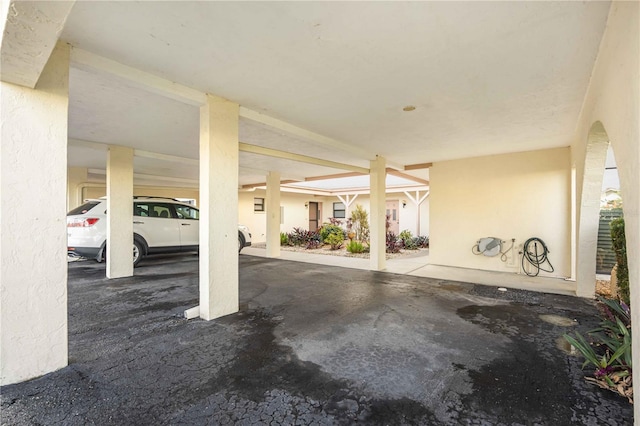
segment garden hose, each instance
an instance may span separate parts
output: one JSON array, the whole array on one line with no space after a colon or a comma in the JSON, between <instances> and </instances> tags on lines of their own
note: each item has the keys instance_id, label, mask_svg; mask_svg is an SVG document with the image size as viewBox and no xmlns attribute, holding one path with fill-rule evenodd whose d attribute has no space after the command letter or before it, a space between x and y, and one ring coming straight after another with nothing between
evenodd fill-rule
<instances>
[{"instance_id":1,"label":"garden hose","mask_svg":"<svg viewBox=\"0 0 640 426\"><path fill-rule=\"evenodd\" d=\"M513 249L515 243L515 239L512 239L511 241L511 245L508 249L503 252L502 251L500 252L501 256L501 258L500 256L501 261L506 263L508 259L508 252Z\"/></svg>"},{"instance_id":2,"label":"garden hose","mask_svg":"<svg viewBox=\"0 0 640 426\"><path fill-rule=\"evenodd\" d=\"M535 277L542 271L550 273L554 272L554 269L548 258L549 251L545 243L539 238L534 237L527 239L523 246L522 269L529 276ZM528 272L525 266L525 260L535 268L535 273ZM550 269L546 269L542 266L547 263Z\"/></svg>"}]
</instances>

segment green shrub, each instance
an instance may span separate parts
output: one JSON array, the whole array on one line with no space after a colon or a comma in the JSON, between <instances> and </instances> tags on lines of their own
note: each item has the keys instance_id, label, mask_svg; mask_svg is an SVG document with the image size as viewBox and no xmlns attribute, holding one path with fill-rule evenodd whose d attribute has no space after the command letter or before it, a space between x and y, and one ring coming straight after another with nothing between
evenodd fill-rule
<instances>
[{"instance_id":1,"label":"green shrub","mask_svg":"<svg viewBox=\"0 0 640 426\"><path fill-rule=\"evenodd\" d=\"M619 290L619 298L628 305L630 305L629 280L626 249L626 245L624 218L619 218L612 220L610 225L612 241L612 247L616 255L617 267L617 278Z\"/></svg>"},{"instance_id":2,"label":"green shrub","mask_svg":"<svg viewBox=\"0 0 640 426\"><path fill-rule=\"evenodd\" d=\"M399 238L403 240L412 239L413 237L411 231L410 231L406 229L402 231L401 231L399 235Z\"/></svg>"},{"instance_id":3,"label":"green shrub","mask_svg":"<svg viewBox=\"0 0 640 426\"><path fill-rule=\"evenodd\" d=\"M297 246L302 246L309 249L317 248L321 246L321 237L317 232L304 230L304 229L298 227L293 229L293 231L287 235L288 239L290 245Z\"/></svg>"},{"instance_id":4,"label":"green shrub","mask_svg":"<svg viewBox=\"0 0 640 426\"><path fill-rule=\"evenodd\" d=\"M355 239L361 242L365 242L369 241L369 232L368 213L362 206L358 204L355 209L351 213L351 227L352 231L356 234Z\"/></svg>"},{"instance_id":5,"label":"green shrub","mask_svg":"<svg viewBox=\"0 0 640 426\"><path fill-rule=\"evenodd\" d=\"M289 241L288 234L283 232L281 232L280 235L280 245L283 246L289 245Z\"/></svg>"},{"instance_id":6,"label":"green shrub","mask_svg":"<svg viewBox=\"0 0 640 426\"><path fill-rule=\"evenodd\" d=\"M414 241L418 248L428 248L429 246L429 237L427 236L419 236L414 238Z\"/></svg>"},{"instance_id":7,"label":"green shrub","mask_svg":"<svg viewBox=\"0 0 640 426\"><path fill-rule=\"evenodd\" d=\"M330 235L335 235L341 237L344 241L345 235L344 230L339 226L335 224L329 224L325 223L320 230L320 235L323 241L328 244L327 239Z\"/></svg>"},{"instance_id":8,"label":"green shrub","mask_svg":"<svg viewBox=\"0 0 640 426\"><path fill-rule=\"evenodd\" d=\"M586 379L601 387L617 392L631 401L633 393L632 380L632 341L631 318L629 306L623 302L599 297L599 302L598 306L602 317L600 327L587 333L590 341L576 331L575 336L564 334L565 339L582 354L585 359L582 368L591 364L595 369L592 377Z\"/></svg>"},{"instance_id":9,"label":"green shrub","mask_svg":"<svg viewBox=\"0 0 640 426\"><path fill-rule=\"evenodd\" d=\"M364 245L359 241L355 240L350 240L347 244L346 248L349 253L362 253L366 250L365 249Z\"/></svg>"},{"instance_id":10,"label":"green shrub","mask_svg":"<svg viewBox=\"0 0 640 426\"><path fill-rule=\"evenodd\" d=\"M403 230L399 235L399 240L401 240L404 249L411 250L417 250L418 248L417 242L417 238L413 238L412 233L408 230Z\"/></svg>"},{"instance_id":11,"label":"green shrub","mask_svg":"<svg viewBox=\"0 0 640 426\"><path fill-rule=\"evenodd\" d=\"M331 250L337 250L341 248L343 246L344 242L344 236L341 232L340 234L331 233L324 239L324 243L329 245L331 246Z\"/></svg>"}]
</instances>

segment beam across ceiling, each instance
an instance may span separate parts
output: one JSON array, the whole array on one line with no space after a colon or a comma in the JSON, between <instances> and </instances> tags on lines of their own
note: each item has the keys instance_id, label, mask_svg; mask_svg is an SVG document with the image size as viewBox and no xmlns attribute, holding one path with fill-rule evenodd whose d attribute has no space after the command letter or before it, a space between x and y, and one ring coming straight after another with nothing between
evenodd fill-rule
<instances>
[{"instance_id":1,"label":"beam across ceiling","mask_svg":"<svg viewBox=\"0 0 640 426\"><path fill-rule=\"evenodd\" d=\"M388 174L399 177L419 183L429 186L429 181L424 179L420 178L404 173L401 172L391 168L386 168L387 174Z\"/></svg>"},{"instance_id":2,"label":"beam across ceiling","mask_svg":"<svg viewBox=\"0 0 640 426\"><path fill-rule=\"evenodd\" d=\"M165 154L142 150L134 149L134 157L146 158L169 162L185 164L193 166L199 166L199 160L183 157ZM107 151L109 147L109 144L105 144L77 139L70 138L67 143L71 146L80 147L103 151Z\"/></svg>"},{"instance_id":3,"label":"beam across ceiling","mask_svg":"<svg viewBox=\"0 0 640 426\"><path fill-rule=\"evenodd\" d=\"M312 157L278 150L239 142L239 148L241 152L246 152L294 161L317 165L332 168L347 170L364 174L369 174L369 169L357 166L326 160L324 160Z\"/></svg>"},{"instance_id":4,"label":"beam across ceiling","mask_svg":"<svg viewBox=\"0 0 640 426\"><path fill-rule=\"evenodd\" d=\"M205 93L154 75L150 73L131 67L76 47L72 47L71 56L71 62L76 68L87 71L96 71L112 75L127 81L135 87L187 104L199 107L206 102L206 97Z\"/></svg>"},{"instance_id":5,"label":"beam across ceiling","mask_svg":"<svg viewBox=\"0 0 640 426\"><path fill-rule=\"evenodd\" d=\"M305 139L320 145L337 149L351 154L361 159L371 160L375 158L375 154L361 148L319 134L291 124L286 122L266 115L241 106L240 109L240 116L277 129Z\"/></svg>"},{"instance_id":6,"label":"beam across ceiling","mask_svg":"<svg viewBox=\"0 0 640 426\"><path fill-rule=\"evenodd\" d=\"M2 6L0 17L1 22L0 27L2 37L0 49L0 79L5 82L31 88L35 87L44 68L49 59L75 1L64 1L42 2L7 0L1 2Z\"/></svg>"},{"instance_id":7,"label":"beam across ceiling","mask_svg":"<svg viewBox=\"0 0 640 426\"><path fill-rule=\"evenodd\" d=\"M322 179L329 178L355 176L369 173L369 169L364 168L348 164L330 161L273 149L239 142L239 151L251 153L300 162L338 169L351 170L351 172L337 175L328 175ZM134 156L159 160L163 161L183 163L195 166L199 166L199 160L142 150L134 149ZM75 139L69 139L68 143L72 146L84 147L104 151L108 150L109 144L100 143ZM309 178L313 180L318 180L318 178Z\"/></svg>"},{"instance_id":8,"label":"beam across ceiling","mask_svg":"<svg viewBox=\"0 0 640 426\"><path fill-rule=\"evenodd\" d=\"M182 183L194 185L196 186L199 185L199 181L194 179L175 177L155 175L148 174L134 173L133 176L136 179L141 179L161 181ZM107 171L103 169L97 169L91 168L87 170L89 174L98 175L106 175Z\"/></svg>"},{"instance_id":9,"label":"beam across ceiling","mask_svg":"<svg viewBox=\"0 0 640 426\"><path fill-rule=\"evenodd\" d=\"M422 169L426 169L432 167L433 163L419 163L421 164L417 164L405 165L403 169L406 171L417 170Z\"/></svg>"},{"instance_id":10,"label":"beam across ceiling","mask_svg":"<svg viewBox=\"0 0 640 426\"><path fill-rule=\"evenodd\" d=\"M78 48L72 46L71 61L76 68L87 71L96 71L109 74L127 81L135 87L159 95L187 104L199 107L206 103L206 94L198 90L169 80ZM376 157L371 152L348 143L331 138L325 136L266 115L240 105L239 113L240 117L265 125L304 139L321 146L340 150L354 156L358 159L371 160Z\"/></svg>"}]
</instances>

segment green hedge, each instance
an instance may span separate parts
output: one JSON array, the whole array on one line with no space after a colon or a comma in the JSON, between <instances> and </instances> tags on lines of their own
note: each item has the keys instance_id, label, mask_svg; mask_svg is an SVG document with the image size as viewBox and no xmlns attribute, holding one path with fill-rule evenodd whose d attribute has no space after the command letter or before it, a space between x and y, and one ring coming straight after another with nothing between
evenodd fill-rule
<instances>
[{"instance_id":1,"label":"green hedge","mask_svg":"<svg viewBox=\"0 0 640 426\"><path fill-rule=\"evenodd\" d=\"M610 226L612 241L612 247L616 255L617 267L617 278L619 290L619 298L628 305L630 305L629 280L626 247L625 229L624 222L624 218L617 218L612 221Z\"/></svg>"}]
</instances>

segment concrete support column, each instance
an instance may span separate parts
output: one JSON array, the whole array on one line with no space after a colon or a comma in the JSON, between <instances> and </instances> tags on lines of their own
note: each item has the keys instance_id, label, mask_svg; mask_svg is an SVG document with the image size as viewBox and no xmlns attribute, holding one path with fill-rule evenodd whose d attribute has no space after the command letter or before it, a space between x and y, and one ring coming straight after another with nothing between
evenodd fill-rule
<instances>
[{"instance_id":1,"label":"concrete support column","mask_svg":"<svg viewBox=\"0 0 640 426\"><path fill-rule=\"evenodd\" d=\"M266 228L266 256L272 258L280 256L280 224L281 220L280 215L280 173L270 171L267 177L266 192L266 215L267 219Z\"/></svg>"},{"instance_id":2,"label":"concrete support column","mask_svg":"<svg viewBox=\"0 0 640 426\"><path fill-rule=\"evenodd\" d=\"M370 193L371 213L370 236L370 270L384 270L386 267L386 172L386 161L384 157L378 156L376 160L371 161L370 168Z\"/></svg>"},{"instance_id":3,"label":"concrete support column","mask_svg":"<svg viewBox=\"0 0 640 426\"><path fill-rule=\"evenodd\" d=\"M2 82L0 102L1 139L0 150L0 261L0 384L5 385L22 381L54 371L68 364L67 326L66 191L69 58L70 50L67 44L58 44L53 51L34 89Z\"/></svg>"},{"instance_id":4,"label":"concrete support column","mask_svg":"<svg viewBox=\"0 0 640 426\"><path fill-rule=\"evenodd\" d=\"M581 202L578 219L578 234L576 244L576 293L579 297L594 298L596 285L596 272L594 263L596 259L599 222L600 200L609 140L608 136L601 123L591 127L587 145L586 156L584 166L581 196Z\"/></svg>"},{"instance_id":5,"label":"concrete support column","mask_svg":"<svg viewBox=\"0 0 640 426\"><path fill-rule=\"evenodd\" d=\"M69 167L67 177L67 212L72 209L81 205L83 201L80 186L81 184L87 182L88 169L81 167Z\"/></svg>"},{"instance_id":6,"label":"concrete support column","mask_svg":"<svg viewBox=\"0 0 640 426\"><path fill-rule=\"evenodd\" d=\"M133 276L133 201L133 148L110 146L108 151L107 162L107 244L106 251L107 255L106 274L108 278L116 278Z\"/></svg>"},{"instance_id":7,"label":"concrete support column","mask_svg":"<svg viewBox=\"0 0 640 426\"><path fill-rule=\"evenodd\" d=\"M239 119L239 105L218 97L207 95L207 103L201 107L200 116L200 271L199 279L200 297L199 313L201 318L209 320L237 312L239 308L238 247L238 193L239 147L238 135Z\"/></svg>"}]
</instances>

